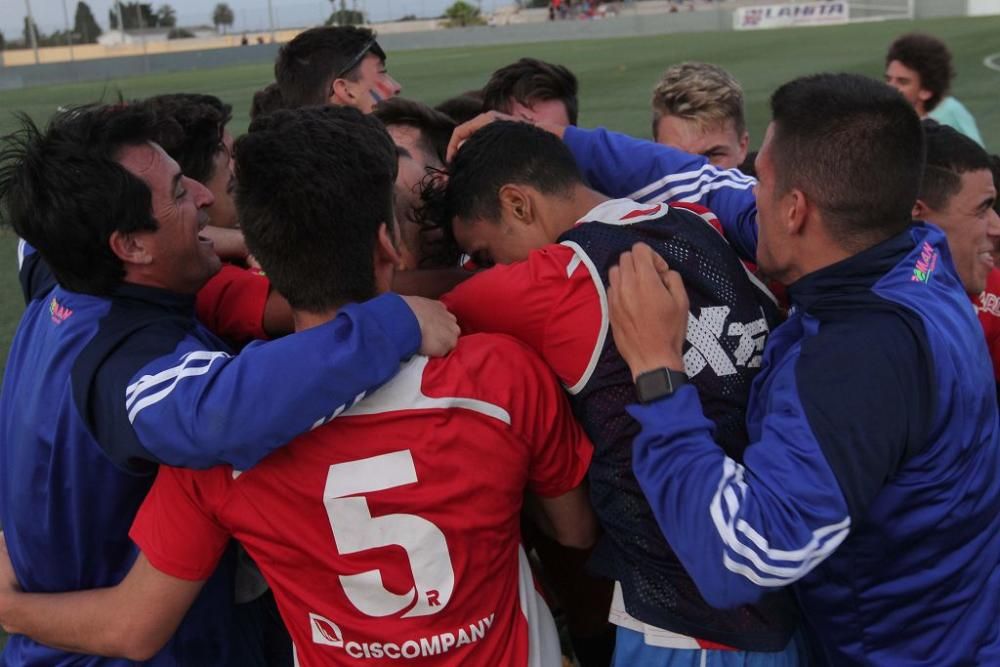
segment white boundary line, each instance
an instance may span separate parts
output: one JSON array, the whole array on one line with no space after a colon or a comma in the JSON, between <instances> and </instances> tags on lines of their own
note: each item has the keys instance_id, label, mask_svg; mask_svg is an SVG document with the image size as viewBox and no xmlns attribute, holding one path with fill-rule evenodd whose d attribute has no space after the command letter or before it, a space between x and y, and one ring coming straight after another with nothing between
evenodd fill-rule
<instances>
[{"instance_id":1,"label":"white boundary line","mask_svg":"<svg viewBox=\"0 0 1000 667\"><path fill-rule=\"evenodd\" d=\"M983 65L988 68L995 71L1000 71L1000 53L995 53L984 58Z\"/></svg>"}]
</instances>

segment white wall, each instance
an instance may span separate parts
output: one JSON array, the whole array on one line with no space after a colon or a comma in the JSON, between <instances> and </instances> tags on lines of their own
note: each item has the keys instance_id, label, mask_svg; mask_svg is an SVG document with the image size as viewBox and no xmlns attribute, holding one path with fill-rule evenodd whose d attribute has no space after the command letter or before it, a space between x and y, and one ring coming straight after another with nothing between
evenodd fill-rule
<instances>
[{"instance_id":1,"label":"white wall","mask_svg":"<svg viewBox=\"0 0 1000 667\"><path fill-rule=\"evenodd\" d=\"M968 15L973 16L989 15L1000 14L1000 0L968 0Z\"/></svg>"}]
</instances>

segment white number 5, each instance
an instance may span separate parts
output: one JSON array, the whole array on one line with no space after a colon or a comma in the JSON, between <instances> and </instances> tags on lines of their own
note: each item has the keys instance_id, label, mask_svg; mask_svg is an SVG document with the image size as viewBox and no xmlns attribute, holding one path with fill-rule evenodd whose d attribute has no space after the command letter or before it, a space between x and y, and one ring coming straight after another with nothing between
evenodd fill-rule
<instances>
[{"instance_id":1,"label":"white number 5","mask_svg":"<svg viewBox=\"0 0 1000 667\"><path fill-rule=\"evenodd\" d=\"M405 594L397 594L385 589L380 571L376 569L353 575L341 575L340 580L348 599L362 613L375 617L389 616L408 609L402 618L436 614L448 604L454 588L454 574L444 533L435 525L422 517L409 514L395 514L372 517L365 497L346 497L375 492L418 482L413 460L409 449L364 459L329 466L323 500L339 552L345 555L383 546L397 545L403 548L409 560L414 586Z\"/></svg>"}]
</instances>

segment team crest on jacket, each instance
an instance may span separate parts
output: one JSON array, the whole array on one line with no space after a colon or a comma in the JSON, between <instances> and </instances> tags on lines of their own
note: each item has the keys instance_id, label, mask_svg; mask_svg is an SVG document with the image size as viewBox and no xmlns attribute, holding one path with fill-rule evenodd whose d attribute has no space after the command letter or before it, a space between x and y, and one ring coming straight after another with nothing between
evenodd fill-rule
<instances>
[{"instance_id":1,"label":"team crest on jacket","mask_svg":"<svg viewBox=\"0 0 1000 667\"><path fill-rule=\"evenodd\" d=\"M916 262L911 279L914 282L918 282L927 283L930 279L932 273L935 269L937 264L939 254L926 240L922 245L920 258Z\"/></svg>"},{"instance_id":2,"label":"team crest on jacket","mask_svg":"<svg viewBox=\"0 0 1000 667\"><path fill-rule=\"evenodd\" d=\"M73 314L72 310L60 304L54 295L50 301L49 308L51 318L54 324L59 325Z\"/></svg>"}]
</instances>

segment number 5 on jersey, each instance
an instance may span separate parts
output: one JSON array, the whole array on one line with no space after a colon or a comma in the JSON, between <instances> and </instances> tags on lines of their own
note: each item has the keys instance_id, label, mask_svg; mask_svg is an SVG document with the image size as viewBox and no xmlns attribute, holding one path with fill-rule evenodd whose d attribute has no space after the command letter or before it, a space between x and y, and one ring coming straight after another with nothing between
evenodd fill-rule
<instances>
[{"instance_id":1,"label":"number 5 on jersey","mask_svg":"<svg viewBox=\"0 0 1000 667\"><path fill-rule=\"evenodd\" d=\"M448 604L454 588L454 574L444 534L436 525L420 516L408 514L394 514L375 517L371 515L365 495L418 482L410 450L404 450L329 466L323 500L339 552L346 555L374 548L395 545L405 549L415 585L402 595L386 590L379 569L339 577L345 593L352 604L365 615L376 617L385 617L407 610L403 618L436 614Z\"/></svg>"}]
</instances>

